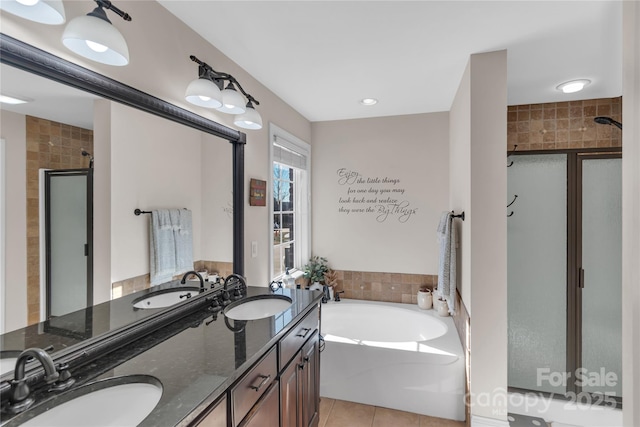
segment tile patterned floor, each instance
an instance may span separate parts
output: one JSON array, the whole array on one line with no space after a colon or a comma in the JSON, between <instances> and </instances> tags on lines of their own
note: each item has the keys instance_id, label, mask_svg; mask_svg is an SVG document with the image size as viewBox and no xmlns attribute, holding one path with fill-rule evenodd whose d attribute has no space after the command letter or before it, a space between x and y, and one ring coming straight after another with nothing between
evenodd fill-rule
<instances>
[{"instance_id":1,"label":"tile patterned floor","mask_svg":"<svg viewBox=\"0 0 640 427\"><path fill-rule=\"evenodd\" d=\"M319 427L466 427L465 422L449 420L389 409L322 397L320 402L319 421Z\"/></svg>"}]
</instances>

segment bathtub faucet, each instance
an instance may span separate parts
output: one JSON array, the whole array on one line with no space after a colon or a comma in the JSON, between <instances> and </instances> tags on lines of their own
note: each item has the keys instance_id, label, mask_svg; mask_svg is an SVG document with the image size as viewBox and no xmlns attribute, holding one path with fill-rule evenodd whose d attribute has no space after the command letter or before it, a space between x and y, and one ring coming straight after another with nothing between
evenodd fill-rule
<instances>
[{"instance_id":1,"label":"bathtub faucet","mask_svg":"<svg viewBox=\"0 0 640 427\"><path fill-rule=\"evenodd\" d=\"M334 301L337 302L341 301L340 296L340 294L344 293L346 291L337 291L333 293L335 294Z\"/></svg>"},{"instance_id":2,"label":"bathtub faucet","mask_svg":"<svg viewBox=\"0 0 640 427\"><path fill-rule=\"evenodd\" d=\"M331 300L330 296L329 289L328 285L323 285L323 290L322 303L326 303Z\"/></svg>"}]
</instances>

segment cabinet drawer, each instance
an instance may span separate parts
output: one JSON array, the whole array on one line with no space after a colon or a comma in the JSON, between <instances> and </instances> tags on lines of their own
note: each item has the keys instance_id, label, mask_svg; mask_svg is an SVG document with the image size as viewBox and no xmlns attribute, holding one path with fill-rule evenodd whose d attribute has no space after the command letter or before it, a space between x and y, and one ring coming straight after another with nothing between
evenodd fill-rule
<instances>
[{"instance_id":1,"label":"cabinet drawer","mask_svg":"<svg viewBox=\"0 0 640 427\"><path fill-rule=\"evenodd\" d=\"M233 408L233 425L237 426L253 406L270 386L277 376L277 361L275 347L273 347L262 360L255 365L231 391L231 400Z\"/></svg>"},{"instance_id":2,"label":"cabinet drawer","mask_svg":"<svg viewBox=\"0 0 640 427\"><path fill-rule=\"evenodd\" d=\"M280 349L279 354L279 370L283 369L287 364L295 355L300 349L307 339L311 337L316 329L318 329L319 319L319 311L317 307L315 307L279 342Z\"/></svg>"}]
</instances>

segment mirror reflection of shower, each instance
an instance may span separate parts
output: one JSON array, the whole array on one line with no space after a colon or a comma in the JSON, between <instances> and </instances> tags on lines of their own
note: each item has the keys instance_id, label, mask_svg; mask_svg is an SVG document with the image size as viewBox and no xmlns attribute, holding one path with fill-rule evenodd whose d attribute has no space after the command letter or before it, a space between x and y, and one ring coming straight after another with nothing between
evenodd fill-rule
<instances>
[{"instance_id":1,"label":"mirror reflection of shower","mask_svg":"<svg viewBox=\"0 0 640 427\"><path fill-rule=\"evenodd\" d=\"M609 117L600 116L594 118L594 121L599 124L608 125L612 125L617 127L622 130L622 124L619 122Z\"/></svg>"},{"instance_id":2,"label":"mirror reflection of shower","mask_svg":"<svg viewBox=\"0 0 640 427\"><path fill-rule=\"evenodd\" d=\"M91 169L93 168L94 158L91 154L84 149L81 149L81 152L82 156L87 157L89 157L89 164L88 168Z\"/></svg>"}]
</instances>

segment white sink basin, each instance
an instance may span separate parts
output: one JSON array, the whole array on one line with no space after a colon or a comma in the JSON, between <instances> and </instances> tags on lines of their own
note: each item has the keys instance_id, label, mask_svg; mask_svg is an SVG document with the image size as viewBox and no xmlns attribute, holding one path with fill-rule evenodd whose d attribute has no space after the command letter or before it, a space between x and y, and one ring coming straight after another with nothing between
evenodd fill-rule
<instances>
[{"instance_id":1,"label":"white sink basin","mask_svg":"<svg viewBox=\"0 0 640 427\"><path fill-rule=\"evenodd\" d=\"M140 309L154 309L168 307L183 301L187 299L185 295L189 294L192 297L199 294L199 288L191 287L186 287L179 289L172 289L168 291L159 291L145 297L133 301L133 307Z\"/></svg>"},{"instance_id":2,"label":"white sink basin","mask_svg":"<svg viewBox=\"0 0 640 427\"><path fill-rule=\"evenodd\" d=\"M62 401L49 410L30 419L30 413L39 410L38 406L11 420L11 424L17 421L22 422L18 418L26 420L22 426L45 426L50 427L95 426L137 426L154 410L162 395L162 384L155 378L148 376L131 376L109 379L86 385L61 395L57 398Z\"/></svg>"},{"instance_id":3,"label":"white sink basin","mask_svg":"<svg viewBox=\"0 0 640 427\"><path fill-rule=\"evenodd\" d=\"M6 373L14 370L17 359L16 357L2 357L0 360L0 375L2 375Z\"/></svg>"},{"instance_id":4,"label":"white sink basin","mask_svg":"<svg viewBox=\"0 0 640 427\"><path fill-rule=\"evenodd\" d=\"M280 295L261 295L250 297L230 304L224 311L224 315L228 318L235 320L254 320L269 317L282 312L291 306L292 300L288 297Z\"/></svg>"}]
</instances>

